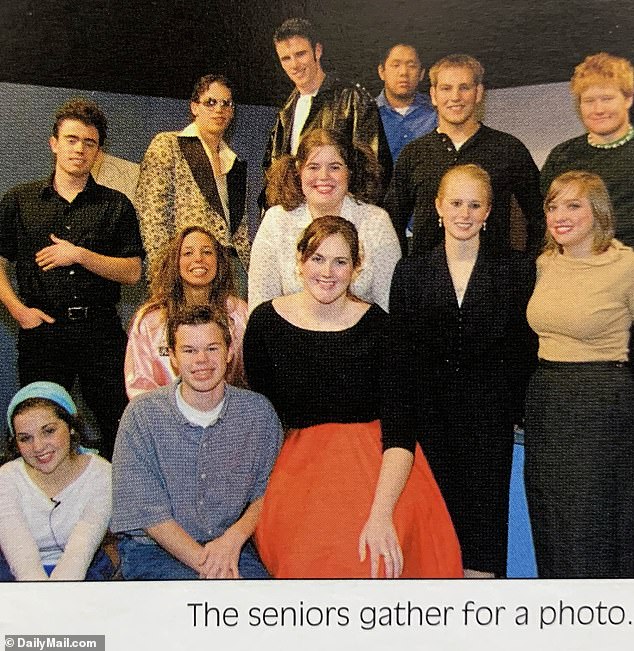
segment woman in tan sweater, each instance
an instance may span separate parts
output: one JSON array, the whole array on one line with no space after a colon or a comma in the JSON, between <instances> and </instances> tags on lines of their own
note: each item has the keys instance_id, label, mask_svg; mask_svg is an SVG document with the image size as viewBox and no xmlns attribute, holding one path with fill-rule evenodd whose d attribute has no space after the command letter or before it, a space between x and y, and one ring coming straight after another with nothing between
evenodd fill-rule
<instances>
[{"instance_id":1,"label":"woman in tan sweater","mask_svg":"<svg viewBox=\"0 0 634 651\"><path fill-rule=\"evenodd\" d=\"M593 173L572 171L558 176L551 184L544 203L547 220L546 248L537 262L538 279L527 310L528 322L538 335L540 364L528 388L526 412L526 487L540 577L634 577L634 385L628 367L628 343L634 312L634 251L613 238L614 224L610 199L601 178Z\"/></svg>"}]
</instances>

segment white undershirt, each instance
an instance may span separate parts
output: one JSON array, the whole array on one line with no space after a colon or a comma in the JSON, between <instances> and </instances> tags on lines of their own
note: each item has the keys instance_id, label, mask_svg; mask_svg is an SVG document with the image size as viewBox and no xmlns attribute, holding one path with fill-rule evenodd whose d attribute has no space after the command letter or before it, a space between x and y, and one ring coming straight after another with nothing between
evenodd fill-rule
<instances>
[{"instance_id":1,"label":"white undershirt","mask_svg":"<svg viewBox=\"0 0 634 651\"><path fill-rule=\"evenodd\" d=\"M309 114L312 103L312 98L317 94L317 90L313 94L300 95L296 104L295 109L291 137L291 151L292 155L296 155L299 144L301 133Z\"/></svg>"},{"instance_id":2,"label":"white undershirt","mask_svg":"<svg viewBox=\"0 0 634 651\"><path fill-rule=\"evenodd\" d=\"M204 428L213 424L217 421L223 406L225 398L213 409L209 411L201 411L196 409L187 403L182 396L181 390L183 384L179 384L176 394L176 400L178 408L188 421L193 424Z\"/></svg>"},{"instance_id":3,"label":"white undershirt","mask_svg":"<svg viewBox=\"0 0 634 651\"><path fill-rule=\"evenodd\" d=\"M461 150L460 149L469 138L465 140L461 141L456 141L452 138L451 137L452 143L457 151ZM447 135L438 128L436 130L439 134L443 135Z\"/></svg>"}]
</instances>

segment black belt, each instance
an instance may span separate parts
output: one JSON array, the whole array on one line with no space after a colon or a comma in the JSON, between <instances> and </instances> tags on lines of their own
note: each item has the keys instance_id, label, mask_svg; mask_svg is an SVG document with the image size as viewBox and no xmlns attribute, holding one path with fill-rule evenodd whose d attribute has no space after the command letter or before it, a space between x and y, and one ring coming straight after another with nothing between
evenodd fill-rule
<instances>
[{"instance_id":1,"label":"black belt","mask_svg":"<svg viewBox=\"0 0 634 651\"><path fill-rule=\"evenodd\" d=\"M543 368L560 369L567 367L573 368L577 367L584 368L610 369L615 368L625 368L629 366L629 362L623 361L598 361L576 362L568 362L544 360L540 358L539 361L539 366Z\"/></svg>"},{"instance_id":2,"label":"black belt","mask_svg":"<svg viewBox=\"0 0 634 651\"><path fill-rule=\"evenodd\" d=\"M46 309L42 310L57 320L72 322L83 321L88 321L100 317L117 315L115 306L67 306L69 307Z\"/></svg>"}]
</instances>

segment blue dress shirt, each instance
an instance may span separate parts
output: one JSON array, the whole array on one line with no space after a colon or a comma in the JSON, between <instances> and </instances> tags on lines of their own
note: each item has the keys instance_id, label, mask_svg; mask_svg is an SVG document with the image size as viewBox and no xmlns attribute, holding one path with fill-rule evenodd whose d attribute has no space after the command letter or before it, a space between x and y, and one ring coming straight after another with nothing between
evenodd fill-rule
<instances>
[{"instance_id":1,"label":"blue dress shirt","mask_svg":"<svg viewBox=\"0 0 634 651\"><path fill-rule=\"evenodd\" d=\"M402 148L410 142L432 131L437 125L437 114L428 96L417 92L412 103L403 116L390 105L383 90L375 100L381 117L393 160L395 163Z\"/></svg>"}]
</instances>

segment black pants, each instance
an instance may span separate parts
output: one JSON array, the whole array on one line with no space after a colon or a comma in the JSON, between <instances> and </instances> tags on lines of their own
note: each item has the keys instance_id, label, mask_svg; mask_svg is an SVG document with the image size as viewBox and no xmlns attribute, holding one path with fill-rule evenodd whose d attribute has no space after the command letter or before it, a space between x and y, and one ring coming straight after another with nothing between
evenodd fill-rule
<instances>
[{"instance_id":1,"label":"black pants","mask_svg":"<svg viewBox=\"0 0 634 651\"><path fill-rule=\"evenodd\" d=\"M634 578L634 386L629 370L614 364L553 364L540 366L532 378L527 395L525 438L525 480L539 576L545 578Z\"/></svg>"},{"instance_id":2,"label":"black pants","mask_svg":"<svg viewBox=\"0 0 634 651\"><path fill-rule=\"evenodd\" d=\"M93 318L77 321L58 318L54 324L43 324L34 329L20 330L18 340L18 367L21 386L40 380L52 381L64 386L69 392L78 377L83 397L94 414L100 429L101 439L99 450L103 458L111 459L119 420L128 401L125 391L123 364L127 339L114 307L112 312L108 311Z\"/></svg>"}]
</instances>

